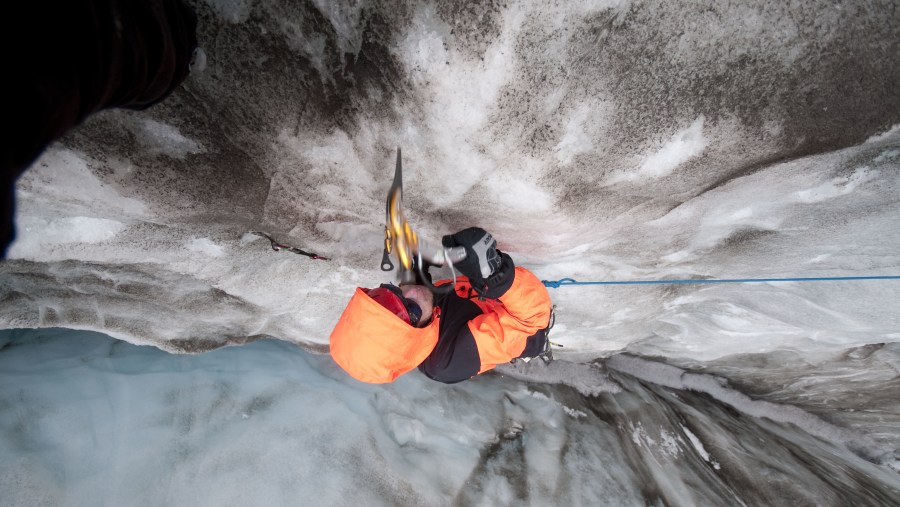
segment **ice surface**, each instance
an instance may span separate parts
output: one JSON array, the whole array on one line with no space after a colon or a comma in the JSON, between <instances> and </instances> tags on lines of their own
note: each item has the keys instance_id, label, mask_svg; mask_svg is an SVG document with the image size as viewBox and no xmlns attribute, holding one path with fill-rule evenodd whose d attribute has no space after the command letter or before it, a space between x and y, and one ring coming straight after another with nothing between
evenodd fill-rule
<instances>
[{"instance_id":1,"label":"ice surface","mask_svg":"<svg viewBox=\"0 0 900 507\"><path fill-rule=\"evenodd\" d=\"M78 272L103 272L105 265L149 272L155 281L174 278L252 305L253 320L224 333L230 336L268 335L310 344L324 344L346 296L356 286L387 280L371 261L381 243L379 224L343 214L315 224L321 240L294 244L336 259L328 263L271 251L265 241L243 242L243 232L226 223L156 225L122 213L134 200L127 196L103 197L95 210L76 195L69 197L72 214L48 211L60 207L56 192L42 178L71 159L83 165L86 155L56 150L32 173L22 179L24 205L19 216L20 238L11 251L4 283L15 294L29 294L6 303L0 316L15 326L63 325L109 332L142 343L156 343L181 336L183 328L172 328L173 319L157 320L160 298L134 297L127 314L116 313L113 320L141 330L130 337L110 326L92 326L54 310L52 319L44 320L42 307L86 306L112 311L103 301L122 297L121 284L96 285L77 302L48 289L62 277L72 281ZM888 156L896 143L885 146L868 144L836 153L775 165L732 181L692 199L654 220L636 224L638 216L617 218L605 229L581 229L573 217L553 218L554 246L510 232L505 240L499 231L500 246L543 279L607 280L718 277L838 276L896 274L900 211L897 200L898 159ZM566 287L550 290L560 317L554 340L563 345L559 357L580 360L621 350L709 360L737 353L754 353L816 346L831 349L898 341L900 324L896 282L872 281L763 285L668 287ZM348 136L330 138L330 148L302 147L320 165L343 177L369 186L378 187L356 154L348 161L342 153L353 150ZM336 213L341 202L358 202L370 194L358 186L321 184L318 193ZM221 343L224 331L215 325L195 338ZM53 278L31 278L24 274L51 266ZM207 308L207 321L218 321L218 304ZM517 250L517 240L540 248L527 252ZM315 208L300 200L296 212L307 213ZM175 291L167 281L156 293ZM426 227L435 237L447 229ZM101 276L114 281L119 275L111 271ZM536 209L546 205L539 199L530 199ZM87 271L71 262L91 264Z\"/></svg>"},{"instance_id":2,"label":"ice surface","mask_svg":"<svg viewBox=\"0 0 900 507\"><path fill-rule=\"evenodd\" d=\"M792 496L810 504L854 501L872 504L891 502L900 487L900 476L863 460L838 445L811 437L797 428L733 414L713 400L695 398L687 391L644 386L621 373L615 380L622 389L587 398L569 388L526 383L490 373L451 387L410 374L389 385L364 385L349 378L326 356L309 354L283 342L267 341L195 355L170 355L151 347L135 346L93 333L52 330L0 331L0 486L9 505L185 505L273 505L313 498L318 505L441 505L454 504L531 505L770 504Z\"/></svg>"},{"instance_id":3,"label":"ice surface","mask_svg":"<svg viewBox=\"0 0 900 507\"><path fill-rule=\"evenodd\" d=\"M657 151L647 156L641 164L637 171L631 172L622 172L614 173L610 179L610 183L615 183L621 181L638 181L659 178L671 174L677 167L685 162L702 154L708 143L707 139L703 135L703 127L705 119L702 115L685 130L676 134Z\"/></svg>"},{"instance_id":4,"label":"ice surface","mask_svg":"<svg viewBox=\"0 0 900 507\"><path fill-rule=\"evenodd\" d=\"M249 15L251 2L248 0L205 0L222 19L232 23L239 23L245 21Z\"/></svg>"},{"instance_id":5,"label":"ice surface","mask_svg":"<svg viewBox=\"0 0 900 507\"><path fill-rule=\"evenodd\" d=\"M830 5L812 1L702 4L609 1L556 3L306 2L209 0L196 3L208 66L165 101L143 112L108 111L94 116L52 148L18 181L17 224L20 235L0 269L0 328L68 328L99 331L128 342L189 354L273 337L320 353L353 288L391 280L379 270L384 200L397 146L404 148L405 206L412 223L430 239L476 224L493 232L503 250L543 279L613 280L900 275L900 46L898 13L889 2ZM829 504L816 491L860 490L856 476L842 472L844 460L879 460L870 449L900 447L897 346L900 342L900 285L891 281L778 284L612 287L565 287L550 290L557 310L555 363L503 366L501 385L513 395L479 394L482 384L443 391L412 376L348 409L370 417L374 397L412 405L434 394L448 406L460 396L507 411L467 434L464 453L443 438L436 441L467 458L448 466L450 483L428 478L407 486L390 473L375 481L381 492L400 489L427 502L500 503L547 498L554 482L592 506L611 495L639 503L720 504L740 493L747 503ZM841 431L823 433L799 420L740 415L710 396L717 384L665 388L606 368L603 360L623 352L693 372L710 372L728 379L735 396L799 409ZM440 422L404 414L390 418L391 441L428 450L414 459L381 442L387 430L317 454L376 470L385 463L415 471L445 455L428 444ZM553 431L540 447L521 446L524 417L499 424L518 404L564 424L567 438L591 443L568 448ZM334 260L325 262L274 250L254 230ZM154 470L170 467L181 454L206 448L201 437L156 462ZM192 472L205 463L195 457L174 480L187 491ZM317 433L347 414L336 410L307 425ZM605 489L574 491L586 468ZM545 448L556 465L524 460ZM328 486L335 496L347 476L336 472ZM629 463L621 469L584 467L595 462ZM778 474L781 460L792 462L790 481ZM238 445L228 461L256 454ZM258 476L289 469L259 464ZM275 346L267 342L246 348L251 355ZM822 436L844 443L823 451ZM370 449L362 459L351 453L354 444ZM733 435L741 435L750 450L736 449ZM532 482L512 479L535 469ZM694 465L673 472L687 455ZM478 493L458 488L465 479Z\"/></svg>"},{"instance_id":6,"label":"ice surface","mask_svg":"<svg viewBox=\"0 0 900 507\"><path fill-rule=\"evenodd\" d=\"M742 412L755 417L764 417L777 422L790 423L812 435L833 443L843 445L861 454L865 458L900 472L900 457L897 449L879 444L867 436L831 424L809 413L795 407L774 404L766 401L755 400L723 384L722 380L708 375L689 373L671 365L654 363L643 359L621 355L611 357L607 363L610 367L655 384L677 389L687 389L707 394L720 401L729 405Z\"/></svg>"},{"instance_id":7,"label":"ice surface","mask_svg":"<svg viewBox=\"0 0 900 507\"><path fill-rule=\"evenodd\" d=\"M148 153L156 153L175 158L183 159L190 154L198 154L206 151L199 143L183 136L178 129L173 126L150 119L146 119L132 127L136 135Z\"/></svg>"},{"instance_id":8,"label":"ice surface","mask_svg":"<svg viewBox=\"0 0 900 507\"><path fill-rule=\"evenodd\" d=\"M34 216L23 216L16 223L17 229L22 232L22 237L15 244L15 249L9 254L22 257L39 256L41 252L63 244L76 244L81 243L92 244L110 240L127 226L121 222L109 219L79 216L45 219Z\"/></svg>"}]
</instances>

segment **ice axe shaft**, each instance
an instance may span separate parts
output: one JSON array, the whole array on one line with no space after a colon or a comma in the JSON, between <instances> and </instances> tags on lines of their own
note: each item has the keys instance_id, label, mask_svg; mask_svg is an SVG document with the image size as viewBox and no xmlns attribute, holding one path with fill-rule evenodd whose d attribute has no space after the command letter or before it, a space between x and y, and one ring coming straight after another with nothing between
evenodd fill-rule
<instances>
[{"instance_id":1,"label":"ice axe shaft","mask_svg":"<svg viewBox=\"0 0 900 507\"><path fill-rule=\"evenodd\" d=\"M439 266L455 263L464 259L466 254L463 247L445 248L439 243L434 243L419 236L412 227L406 218L402 206L403 183L402 176L401 150L398 146L394 178L386 200L386 219L384 251L381 266L382 270L389 271L393 270L394 266L390 258L395 254L400 264L400 275L401 283L415 281L414 266L418 257L432 265Z\"/></svg>"}]
</instances>

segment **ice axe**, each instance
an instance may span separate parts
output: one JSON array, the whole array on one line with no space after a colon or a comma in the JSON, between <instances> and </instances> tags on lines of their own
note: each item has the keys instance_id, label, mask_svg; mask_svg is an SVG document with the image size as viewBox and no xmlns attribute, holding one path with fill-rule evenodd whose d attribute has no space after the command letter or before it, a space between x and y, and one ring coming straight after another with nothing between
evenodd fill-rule
<instances>
[{"instance_id":1,"label":"ice axe","mask_svg":"<svg viewBox=\"0 0 900 507\"><path fill-rule=\"evenodd\" d=\"M424 261L436 266L452 265L466 258L465 248L461 247L445 248L441 244L428 241L417 234L406 218L402 206L403 187L402 178L401 150L398 146L394 178L386 199L386 219L384 249L381 268L384 272L394 270L394 265L391 261L391 256L395 254L400 264L399 275L400 283L415 283L415 270L419 271L421 277L432 291L442 291L447 289L437 287L430 283L423 270Z\"/></svg>"}]
</instances>

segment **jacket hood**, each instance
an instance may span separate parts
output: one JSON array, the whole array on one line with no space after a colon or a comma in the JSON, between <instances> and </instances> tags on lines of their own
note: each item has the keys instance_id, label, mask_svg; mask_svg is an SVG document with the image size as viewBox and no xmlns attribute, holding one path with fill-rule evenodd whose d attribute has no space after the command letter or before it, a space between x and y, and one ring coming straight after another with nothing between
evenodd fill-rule
<instances>
[{"instance_id":1,"label":"jacket hood","mask_svg":"<svg viewBox=\"0 0 900 507\"><path fill-rule=\"evenodd\" d=\"M334 360L353 378L368 383L388 383L421 364L437 344L439 327L438 315L424 328L412 327L392 312L368 296L364 288L357 288L330 337L330 352Z\"/></svg>"}]
</instances>

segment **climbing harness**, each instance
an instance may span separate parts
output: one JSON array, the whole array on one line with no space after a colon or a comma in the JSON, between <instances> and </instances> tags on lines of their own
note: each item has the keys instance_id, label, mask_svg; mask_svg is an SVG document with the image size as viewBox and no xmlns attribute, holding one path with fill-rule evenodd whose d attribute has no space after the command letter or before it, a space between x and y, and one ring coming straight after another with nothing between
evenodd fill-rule
<instances>
[{"instance_id":1,"label":"climbing harness","mask_svg":"<svg viewBox=\"0 0 900 507\"><path fill-rule=\"evenodd\" d=\"M306 256L312 259L329 261L330 259L317 254L305 251L301 249L277 242L273 237L266 233L258 231L250 231L251 234L262 237L270 241L272 250L277 252L282 250Z\"/></svg>"},{"instance_id":2,"label":"climbing harness","mask_svg":"<svg viewBox=\"0 0 900 507\"><path fill-rule=\"evenodd\" d=\"M546 342L542 352L537 356L546 364L554 360L552 349L553 347L564 348L563 345L554 342L550 340L550 332L555 325L556 311L557 306L554 304L551 308L551 312L550 321L545 333Z\"/></svg>"},{"instance_id":3,"label":"climbing harness","mask_svg":"<svg viewBox=\"0 0 900 507\"><path fill-rule=\"evenodd\" d=\"M900 276L857 276L855 277L820 277L798 278L756 278L734 279L682 279L627 281L591 281L581 282L571 278L564 278L556 281L542 280L543 285L550 288L558 288L564 285L625 285L700 284L723 283L759 283L792 282L833 281L878 280L893 280L900 279Z\"/></svg>"},{"instance_id":4,"label":"climbing harness","mask_svg":"<svg viewBox=\"0 0 900 507\"><path fill-rule=\"evenodd\" d=\"M552 305L550 318L548 326L542 330L544 334L544 342L541 350L536 356L530 357L524 357L516 358L509 362L516 364L519 362L528 363L534 359L540 358L546 365L554 360L552 348L564 348L563 345L553 342L549 339L550 333L555 324L556 314L556 305Z\"/></svg>"}]
</instances>

